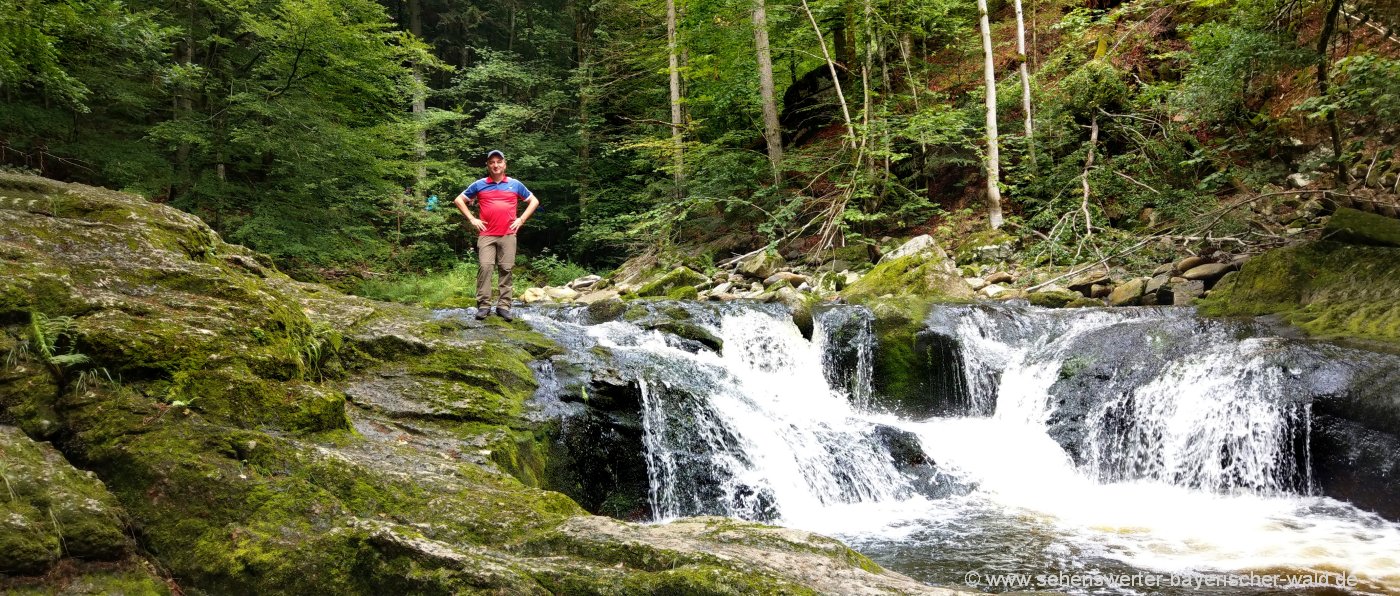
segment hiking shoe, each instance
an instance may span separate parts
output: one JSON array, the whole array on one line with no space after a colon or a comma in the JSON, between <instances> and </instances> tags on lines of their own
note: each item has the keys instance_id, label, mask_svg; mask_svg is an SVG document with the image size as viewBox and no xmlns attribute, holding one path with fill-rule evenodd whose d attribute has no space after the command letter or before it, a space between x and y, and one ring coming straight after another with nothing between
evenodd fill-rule
<instances>
[{"instance_id":1,"label":"hiking shoe","mask_svg":"<svg viewBox=\"0 0 1400 596\"><path fill-rule=\"evenodd\" d=\"M513 321L515 317L512 314L510 308L497 308L496 313L500 318L507 322Z\"/></svg>"},{"instance_id":2,"label":"hiking shoe","mask_svg":"<svg viewBox=\"0 0 1400 596\"><path fill-rule=\"evenodd\" d=\"M480 307L476 310L475 317L476 320L485 320L489 316L490 312L490 307Z\"/></svg>"}]
</instances>

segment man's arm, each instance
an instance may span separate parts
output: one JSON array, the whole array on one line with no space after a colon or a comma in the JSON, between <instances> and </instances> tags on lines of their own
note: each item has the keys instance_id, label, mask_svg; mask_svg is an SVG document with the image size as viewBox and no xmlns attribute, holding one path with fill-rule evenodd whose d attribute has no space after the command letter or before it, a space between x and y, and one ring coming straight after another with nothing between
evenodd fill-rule
<instances>
[{"instance_id":1,"label":"man's arm","mask_svg":"<svg viewBox=\"0 0 1400 596\"><path fill-rule=\"evenodd\" d=\"M468 198L464 191L454 199L454 203L459 210L464 216L478 232L484 231L486 226L484 222L473 215L467 205Z\"/></svg>"},{"instance_id":2,"label":"man's arm","mask_svg":"<svg viewBox=\"0 0 1400 596\"><path fill-rule=\"evenodd\" d=\"M511 223L509 230L513 233L518 231L530 217L539 205L539 201L535 195L532 194L527 200L528 202L525 211Z\"/></svg>"}]
</instances>

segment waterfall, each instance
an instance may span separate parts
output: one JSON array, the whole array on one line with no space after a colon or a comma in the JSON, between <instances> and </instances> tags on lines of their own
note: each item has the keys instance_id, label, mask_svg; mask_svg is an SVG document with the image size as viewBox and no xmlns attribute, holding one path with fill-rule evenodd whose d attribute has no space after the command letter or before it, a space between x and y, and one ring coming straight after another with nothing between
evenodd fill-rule
<instances>
[{"instance_id":1,"label":"waterfall","mask_svg":"<svg viewBox=\"0 0 1400 596\"><path fill-rule=\"evenodd\" d=\"M853 350L854 371L839 389L829 384L823 343L805 340L782 307L717 305L705 308L692 305L689 319L724 342L722 354L707 350L690 351L668 335L618 321L584 327L584 333L623 365L623 373L640 387L651 508L658 521L689 515L714 514L757 520L796 520L819 515L832 504L893 500L912 491L907 477L896 467L874 421L862 419L850 401L868 399L870 348ZM861 325L838 325L839 321L859 321L859 316L829 311L822 318L822 337L840 327L858 341L874 342ZM559 336L561 327L579 325L563 315L536 327Z\"/></svg>"},{"instance_id":2,"label":"waterfall","mask_svg":"<svg viewBox=\"0 0 1400 596\"><path fill-rule=\"evenodd\" d=\"M1307 458L1307 435L1311 419L1310 405L1290 403L1287 396L1286 369L1268 361L1272 352L1282 349L1275 341L1260 339L1214 346L1210 351L1171 363L1159 376L1131 391L1108 400L1090 413L1086 466L1105 482L1144 478L1218 493L1236 489L1262 493L1309 492L1312 486Z\"/></svg>"},{"instance_id":3,"label":"waterfall","mask_svg":"<svg viewBox=\"0 0 1400 596\"><path fill-rule=\"evenodd\" d=\"M873 395L872 376L874 355L876 344L874 329L874 316L866 309L849 307L833 306L816 309L814 313L814 329L812 342L822 357L822 367L829 386L834 390L844 392L856 409L869 409Z\"/></svg>"},{"instance_id":4,"label":"waterfall","mask_svg":"<svg viewBox=\"0 0 1400 596\"><path fill-rule=\"evenodd\" d=\"M843 306L815 311L812 341L804 339L784 309L773 304L648 304L652 314L683 307L685 318L723 342L717 351L645 327L650 317L591 325L575 312L526 319L556 338L571 328L571 351L605 348L624 377L639 387L651 511L659 523L687 515L715 514L798 527L839 536L884 564L929 581L957 584L963 570L995 564L1006 571L1084 570L1189 572L1266 569L1341 569L1360 576L1379 591L1400 590L1400 526L1338 501L1312 496L1309 443L1313 396L1324 390L1310 385L1329 358L1305 343L1277 339L1257 324L1200 320L1187 308L1050 310L1010 305L935 306L915 342L941 360L943 387L956 409L903 419L880 411L870 378L876 351L872 316L862 308Z\"/></svg>"}]
</instances>

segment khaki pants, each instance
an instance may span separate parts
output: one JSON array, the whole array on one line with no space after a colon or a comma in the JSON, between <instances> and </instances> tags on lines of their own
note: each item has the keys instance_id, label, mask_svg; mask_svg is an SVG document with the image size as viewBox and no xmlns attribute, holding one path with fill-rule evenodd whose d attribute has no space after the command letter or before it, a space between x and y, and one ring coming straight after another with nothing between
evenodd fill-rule
<instances>
[{"instance_id":1,"label":"khaki pants","mask_svg":"<svg viewBox=\"0 0 1400 596\"><path fill-rule=\"evenodd\" d=\"M477 242L479 265L476 288L477 302L478 307L490 307L492 302L491 280L493 272L496 268L500 269L497 291L499 296L497 304L499 308L510 308L513 296L512 273L516 255L516 235L492 236L480 235Z\"/></svg>"}]
</instances>

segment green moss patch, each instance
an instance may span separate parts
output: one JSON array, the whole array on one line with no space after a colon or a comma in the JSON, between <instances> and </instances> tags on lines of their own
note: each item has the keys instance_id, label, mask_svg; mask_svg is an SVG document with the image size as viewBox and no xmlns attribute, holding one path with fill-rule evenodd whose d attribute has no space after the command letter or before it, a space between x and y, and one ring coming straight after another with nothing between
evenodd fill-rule
<instances>
[{"instance_id":1,"label":"green moss patch","mask_svg":"<svg viewBox=\"0 0 1400 596\"><path fill-rule=\"evenodd\" d=\"M912 295L940 301L956 301L971 300L974 296L972 289L958 276L948 270L949 260L923 255L912 255L881 263L842 292L842 296L851 302L861 303L880 296L889 295L895 296Z\"/></svg>"},{"instance_id":2,"label":"green moss patch","mask_svg":"<svg viewBox=\"0 0 1400 596\"><path fill-rule=\"evenodd\" d=\"M1315 336L1400 342L1400 248L1351 245L1328 242L1318 242L1271 251L1252 259L1236 274L1223 279L1200 305L1200 312L1212 316L1247 316L1273 314Z\"/></svg>"}]
</instances>

